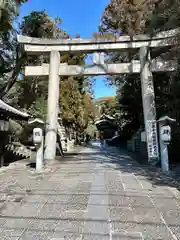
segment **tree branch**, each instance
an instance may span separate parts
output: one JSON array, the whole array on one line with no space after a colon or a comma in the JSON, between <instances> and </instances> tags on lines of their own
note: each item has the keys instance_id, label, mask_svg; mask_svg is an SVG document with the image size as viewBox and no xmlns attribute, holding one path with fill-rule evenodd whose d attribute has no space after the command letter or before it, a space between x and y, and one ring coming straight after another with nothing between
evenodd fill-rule
<instances>
[{"instance_id":1,"label":"tree branch","mask_svg":"<svg viewBox=\"0 0 180 240\"><path fill-rule=\"evenodd\" d=\"M20 57L19 54L19 46L17 46L16 53L16 63L14 68L11 72L9 77L8 78L7 83L1 91L0 94L0 98L1 98L6 95L11 88L12 88L16 81L21 70L23 64L26 58L26 54L24 52Z\"/></svg>"}]
</instances>

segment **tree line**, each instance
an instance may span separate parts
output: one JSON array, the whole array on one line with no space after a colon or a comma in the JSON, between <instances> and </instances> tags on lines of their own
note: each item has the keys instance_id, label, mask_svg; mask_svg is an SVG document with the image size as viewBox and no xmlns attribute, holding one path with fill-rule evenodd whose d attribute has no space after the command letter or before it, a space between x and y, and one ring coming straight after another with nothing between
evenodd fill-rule
<instances>
[{"instance_id":1,"label":"tree line","mask_svg":"<svg viewBox=\"0 0 180 240\"><path fill-rule=\"evenodd\" d=\"M104 10L99 27L99 31L102 33L111 33L117 36L126 35L132 36L139 34L148 34L151 36L161 31L168 30L180 27L180 0L175 0L111 0ZM175 161L179 161L178 157L180 141L180 78L179 63L180 56L179 51L180 41L178 32L176 41L178 42L173 47L154 49L151 50L151 57L155 58L159 56L166 60L173 60L177 61L178 67L176 72L172 73L154 73L153 75L156 100L157 119L165 115L175 118L177 122L172 127L172 141L170 145L170 157ZM116 97L121 115L119 120L120 126L124 126L121 130L127 139L131 138L132 134L137 131L140 126L144 126L144 122L142 104L140 77L135 75L125 75L112 77L108 77L108 83L117 86L117 93ZM109 60L115 63L130 62L128 61L140 59L139 58L137 50L127 50L123 53L114 53L109 55Z\"/></svg>"},{"instance_id":2,"label":"tree line","mask_svg":"<svg viewBox=\"0 0 180 240\"><path fill-rule=\"evenodd\" d=\"M1 26L0 30L3 48L1 48L0 71L0 95L4 100L15 107L26 110L32 115L45 120L47 108L48 86L48 77L44 76L40 77L28 77L24 76L24 67L28 65L40 65L43 63L49 63L49 56L28 56L24 53L20 51L17 41L17 34L20 34L32 37L45 38L58 38L71 37L65 30L61 28L61 18L56 18L54 19L49 16L46 11L33 11L22 19L20 22L16 23L16 27L13 26L19 13L21 4L23 4L27 1L18 1L12 0L3 9L0 16ZM60 82L60 96L59 101L61 116L65 127L74 129L78 133L83 133L87 128L88 124L94 117L95 112L92 95L91 79L83 76L78 77L61 77ZM76 54L68 53L61 56L61 63L65 62L68 64L81 65L85 64L86 54ZM9 7L13 6L13 12Z\"/></svg>"}]
</instances>

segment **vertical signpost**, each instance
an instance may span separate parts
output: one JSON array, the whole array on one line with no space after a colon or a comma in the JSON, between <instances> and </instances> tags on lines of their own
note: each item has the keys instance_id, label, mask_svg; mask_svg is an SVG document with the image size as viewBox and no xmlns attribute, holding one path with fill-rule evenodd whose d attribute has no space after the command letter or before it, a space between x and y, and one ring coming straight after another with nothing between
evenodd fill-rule
<instances>
[{"instance_id":1,"label":"vertical signpost","mask_svg":"<svg viewBox=\"0 0 180 240\"><path fill-rule=\"evenodd\" d=\"M159 155L158 152L158 148L157 144L158 146L157 131L157 127L156 120L150 120L152 121L147 121L147 126L148 124L147 131L148 131L147 136L147 143L148 155L150 159L158 159Z\"/></svg>"},{"instance_id":2,"label":"vertical signpost","mask_svg":"<svg viewBox=\"0 0 180 240\"><path fill-rule=\"evenodd\" d=\"M152 73L150 67L150 61L151 61L148 47L141 47L140 50L140 58L141 72L140 70L141 84L142 96L143 106L144 118L146 133L147 142L148 160L150 162L156 162L159 158L158 142L157 133L156 113L155 102L155 96L153 82L153 78Z\"/></svg>"}]
</instances>

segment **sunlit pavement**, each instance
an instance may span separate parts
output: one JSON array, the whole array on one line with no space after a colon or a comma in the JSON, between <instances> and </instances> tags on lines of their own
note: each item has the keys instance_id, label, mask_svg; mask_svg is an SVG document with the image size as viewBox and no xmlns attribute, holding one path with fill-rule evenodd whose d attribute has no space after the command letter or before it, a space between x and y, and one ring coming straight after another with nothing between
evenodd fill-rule
<instances>
[{"instance_id":1,"label":"sunlit pavement","mask_svg":"<svg viewBox=\"0 0 180 240\"><path fill-rule=\"evenodd\" d=\"M69 154L64 161L54 163L42 175L37 175L28 170L23 164L18 164L5 171L0 173L1 188L0 195L0 239L22 240L71 239L102 240L148 239L180 239L180 205L179 194L167 185L163 185L157 182L153 179L149 180L149 173L147 167L142 168L125 153L123 152L117 158L103 153L98 147L94 146L87 148L81 148L78 154Z\"/></svg>"}]
</instances>

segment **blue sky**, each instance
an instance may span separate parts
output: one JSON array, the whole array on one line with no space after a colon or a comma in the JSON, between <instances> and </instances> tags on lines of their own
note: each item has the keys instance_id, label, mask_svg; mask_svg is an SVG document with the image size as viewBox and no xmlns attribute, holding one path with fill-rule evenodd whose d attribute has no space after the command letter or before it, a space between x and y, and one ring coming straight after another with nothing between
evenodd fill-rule
<instances>
[{"instance_id":1,"label":"blue sky","mask_svg":"<svg viewBox=\"0 0 180 240\"><path fill-rule=\"evenodd\" d=\"M60 17L63 21L62 26L73 38L76 34L80 34L82 38L83 37L91 37L93 32L98 32L97 28L100 20L100 18L106 5L108 4L109 0L91 0L87 1L81 0L62 0L64 1L56 0L28 0L27 4L22 5L21 9L21 13L20 18L28 14L33 10L45 10L52 17ZM95 97L99 97L115 95L115 89L105 86L103 77L98 76L94 86Z\"/></svg>"}]
</instances>

